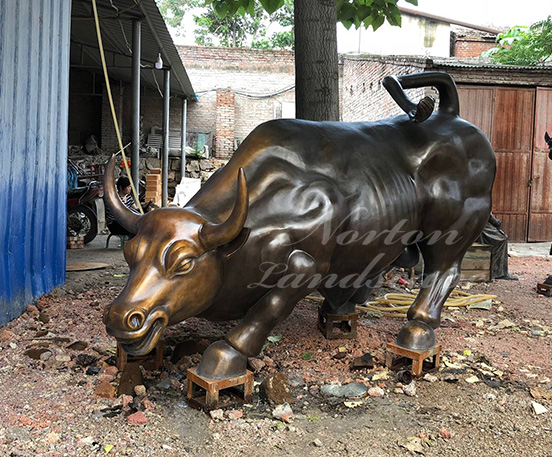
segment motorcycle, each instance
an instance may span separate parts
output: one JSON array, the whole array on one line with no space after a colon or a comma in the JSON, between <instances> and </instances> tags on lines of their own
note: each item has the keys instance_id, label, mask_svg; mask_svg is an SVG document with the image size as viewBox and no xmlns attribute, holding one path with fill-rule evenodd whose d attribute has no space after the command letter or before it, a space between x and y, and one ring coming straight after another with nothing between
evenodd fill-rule
<instances>
[{"instance_id":1,"label":"motorcycle","mask_svg":"<svg viewBox=\"0 0 552 457\"><path fill-rule=\"evenodd\" d=\"M93 180L85 185L69 189L67 195L67 236L84 236L84 244L90 243L97 235L98 231L98 213L103 210L103 186L101 182Z\"/></svg>"},{"instance_id":2,"label":"motorcycle","mask_svg":"<svg viewBox=\"0 0 552 457\"><path fill-rule=\"evenodd\" d=\"M105 221L105 208L103 198L103 184L97 180L92 180L87 183L83 180L87 179L84 172L73 161L69 160L67 169L68 177L67 210L67 236L84 236L84 243L87 244L94 240L98 233L106 228ZM140 180L139 184L140 196L140 200L144 211L149 210L150 202L144 206L146 184L144 180Z\"/></svg>"}]
</instances>

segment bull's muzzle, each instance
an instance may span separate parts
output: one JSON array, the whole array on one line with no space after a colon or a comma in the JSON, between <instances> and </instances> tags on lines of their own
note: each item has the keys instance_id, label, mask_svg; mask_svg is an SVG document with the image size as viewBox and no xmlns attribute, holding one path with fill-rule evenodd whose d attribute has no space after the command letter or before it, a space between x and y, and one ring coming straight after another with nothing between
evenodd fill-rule
<instances>
[{"instance_id":1,"label":"bull's muzzle","mask_svg":"<svg viewBox=\"0 0 552 457\"><path fill-rule=\"evenodd\" d=\"M104 316L104 321L108 334L116 338L126 352L132 355L144 355L151 352L169 321L169 318L164 308L158 307L148 313L145 309L135 309L125 310L123 306L115 303L106 309Z\"/></svg>"}]
</instances>

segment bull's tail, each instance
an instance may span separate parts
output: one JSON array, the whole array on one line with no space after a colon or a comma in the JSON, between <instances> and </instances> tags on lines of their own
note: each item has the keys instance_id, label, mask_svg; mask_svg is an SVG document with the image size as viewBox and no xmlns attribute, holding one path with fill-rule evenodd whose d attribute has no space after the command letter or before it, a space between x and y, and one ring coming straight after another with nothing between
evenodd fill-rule
<instances>
[{"instance_id":1,"label":"bull's tail","mask_svg":"<svg viewBox=\"0 0 552 457\"><path fill-rule=\"evenodd\" d=\"M441 72L425 72L398 76L388 76L383 81L384 86L399 106L416 122L422 122L430 116L433 110L434 102L432 98L426 97L416 104L406 96L404 89L408 89L433 86L438 90L439 96L439 105L438 112L455 116L459 116L459 100L457 88L455 82L449 74Z\"/></svg>"}]
</instances>

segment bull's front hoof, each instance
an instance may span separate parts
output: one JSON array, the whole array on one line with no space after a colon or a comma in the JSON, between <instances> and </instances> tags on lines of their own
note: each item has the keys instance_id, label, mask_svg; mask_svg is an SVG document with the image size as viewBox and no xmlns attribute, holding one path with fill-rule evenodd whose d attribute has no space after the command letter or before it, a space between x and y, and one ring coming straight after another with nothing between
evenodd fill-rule
<instances>
[{"instance_id":1,"label":"bull's front hoof","mask_svg":"<svg viewBox=\"0 0 552 457\"><path fill-rule=\"evenodd\" d=\"M224 340L213 342L204 352L196 372L201 377L218 380L233 378L247 374L247 357L232 347Z\"/></svg>"},{"instance_id":2,"label":"bull's front hoof","mask_svg":"<svg viewBox=\"0 0 552 457\"><path fill-rule=\"evenodd\" d=\"M412 320L405 324L399 333L395 341L396 345L412 350L426 350L434 348L436 345L436 340L434 331L432 327L422 321Z\"/></svg>"}]
</instances>

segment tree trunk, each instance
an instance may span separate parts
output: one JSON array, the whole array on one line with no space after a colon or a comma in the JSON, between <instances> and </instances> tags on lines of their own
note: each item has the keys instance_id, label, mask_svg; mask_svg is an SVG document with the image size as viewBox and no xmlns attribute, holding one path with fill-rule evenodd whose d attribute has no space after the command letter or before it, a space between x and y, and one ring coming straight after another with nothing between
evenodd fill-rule
<instances>
[{"instance_id":1,"label":"tree trunk","mask_svg":"<svg viewBox=\"0 0 552 457\"><path fill-rule=\"evenodd\" d=\"M339 120L338 57L337 50L337 34L336 30L337 14L336 0L294 0L295 32L295 63L296 93L296 117L301 119L314 120Z\"/></svg>"}]
</instances>

